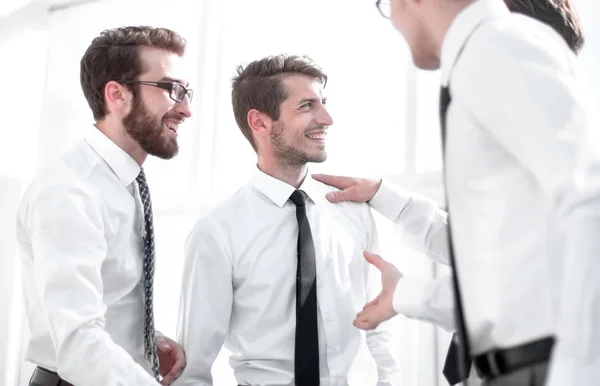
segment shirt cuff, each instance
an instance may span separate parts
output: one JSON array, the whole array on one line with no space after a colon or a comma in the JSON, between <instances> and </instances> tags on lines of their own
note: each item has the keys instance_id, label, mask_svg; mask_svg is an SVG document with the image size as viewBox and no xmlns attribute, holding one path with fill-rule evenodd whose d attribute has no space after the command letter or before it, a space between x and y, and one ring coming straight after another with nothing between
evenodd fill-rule
<instances>
[{"instance_id":1,"label":"shirt cuff","mask_svg":"<svg viewBox=\"0 0 600 386\"><path fill-rule=\"evenodd\" d=\"M412 197L412 193L406 190L389 183L384 180L383 179L380 186L374 197L369 202L370 206L389 220L395 223L400 214Z\"/></svg>"},{"instance_id":2,"label":"shirt cuff","mask_svg":"<svg viewBox=\"0 0 600 386\"><path fill-rule=\"evenodd\" d=\"M398 282L395 289L393 297L393 307L395 312L412 318L422 318L426 311L426 305L427 303L425 298L431 279L422 277L411 277L403 276Z\"/></svg>"}]
</instances>

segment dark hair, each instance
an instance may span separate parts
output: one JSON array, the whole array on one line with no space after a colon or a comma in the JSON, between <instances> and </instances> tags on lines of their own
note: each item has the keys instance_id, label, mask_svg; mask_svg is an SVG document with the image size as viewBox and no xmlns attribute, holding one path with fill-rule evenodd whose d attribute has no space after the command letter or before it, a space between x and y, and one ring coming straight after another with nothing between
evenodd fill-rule
<instances>
[{"instance_id":1,"label":"dark hair","mask_svg":"<svg viewBox=\"0 0 600 386\"><path fill-rule=\"evenodd\" d=\"M571 0L505 0L506 4L511 11L520 13L538 20L550 26L563 37L573 52L578 54L585 41L580 22L579 17Z\"/></svg>"},{"instance_id":2,"label":"dark hair","mask_svg":"<svg viewBox=\"0 0 600 386\"><path fill-rule=\"evenodd\" d=\"M242 133L256 152L257 148L247 121L247 115L250 110L256 109L266 114L272 119L276 121L280 118L280 105L287 99L288 93L281 79L288 75L300 74L319 79L325 85L327 81L327 76L308 56L297 56L281 54L276 56L271 56L252 62L245 67L239 65L236 69L237 73L232 80L232 102L235 119Z\"/></svg>"},{"instance_id":3,"label":"dark hair","mask_svg":"<svg viewBox=\"0 0 600 386\"><path fill-rule=\"evenodd\" d=\"M85 97L92 111L95 120L100 120L106 116L106 106L104 98L104 88L109 81L117 81L121 82L135 80L145 69L145 65L141 59L140 52L140 47L149 47L163 49L181 56L184 54L186 41L176 33L168 29L145 26L128 26L103 31L100 35L95 38L87 49L80 62L80 82Z\"/></svg>"}]
</instances>

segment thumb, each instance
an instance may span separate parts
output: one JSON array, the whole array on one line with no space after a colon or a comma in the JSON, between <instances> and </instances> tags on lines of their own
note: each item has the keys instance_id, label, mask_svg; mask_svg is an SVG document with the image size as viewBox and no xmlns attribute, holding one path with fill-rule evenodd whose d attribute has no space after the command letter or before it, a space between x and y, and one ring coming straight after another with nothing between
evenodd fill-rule
<instances>
[{"instance_id":1,"label":"thumb","mask_svg":"<svg viewBox=\"0 0 600 386\"><path fill-rule=\"evenodd\" d=\"M165 338L161 336L157 336L156 339L156 346L162 349L166 349L167 350L173 348Z\"/></svg>"},{"instance_id":2,"label":"thumb","mask_svg":"<svg viewBox=\"0 0 600 386\"><path fill-rule=\"evenodd\" d=\"M373 265L381 271L387 266L388 262L382 258L378 255L370 252L368 251L364 251L363 254L365 258L369 263Z\"/></svg>"},{"instance_id":3,"label":"thumb","mask_svg":"<svg viewBox=\"0 0 600 386\"><path fill-rule=\"evenodd\" d=\"M326 197L330 202L334 203L342 201L353 201L355 200L356 192L356 187L350 187L344 190L328 192L326 195Z\"/></svg>"}]
</instances>

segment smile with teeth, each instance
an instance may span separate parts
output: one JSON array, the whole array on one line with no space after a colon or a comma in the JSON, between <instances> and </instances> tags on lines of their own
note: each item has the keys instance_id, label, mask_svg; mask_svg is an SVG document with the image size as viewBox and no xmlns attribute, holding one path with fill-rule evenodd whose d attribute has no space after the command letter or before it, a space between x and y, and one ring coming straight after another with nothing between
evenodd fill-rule
<instances>
[{"instance_id":1,"label":"smile with teeth","mask_svg":"<svg viewBox=\"0 0 600 386\"><path fill-rule=\"evenodd\" d=\"M170 131L171 130L173 133L177 134L178 124L173 122L168 121L164 123Z\"/></svg>"},{"instance_id":2,"label":"smile with teeth","mask_svg":"<svg viewBox=\"0 0 600 386\"><path fill-rule=\"evenodd\" d=\"M306 135L309 139L317 141L324 141L326 136L326 132L314 132Z\"/></svg>"}]
</instances>

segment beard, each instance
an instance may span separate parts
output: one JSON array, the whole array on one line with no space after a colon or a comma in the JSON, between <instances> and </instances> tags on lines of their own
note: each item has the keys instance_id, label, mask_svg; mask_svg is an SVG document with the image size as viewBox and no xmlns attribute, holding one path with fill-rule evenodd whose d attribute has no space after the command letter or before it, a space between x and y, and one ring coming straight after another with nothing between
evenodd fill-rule
<instances>
[{"instance_id":1,"label":"beard","mask_svg":"<svg viewBox=\"0 0 600 386\"><path fill-rule=\"evenodd\" d=\"M127 132L141 147L148 154L164 159L172 159L178 152L178 145L176 137L167 135L162 120L162 116L159 120L149 112L141 98L137 97L133 102L132 108L128 115L123 120L123 124Z\"/></svg>"},{"instance_id":2,"label":"beard","mask_svg":"<svg viewBox=\"0 0 600 386\"><path fill-rule=\"evenodd\" d=\"M308 140L305 136L306 131L322 128L321 126L311 126L306 128L302 133L302 137L295 139L286 139L284 135L285 127L283 123L279 122L275 122L272 130L270 134L270 139L274 152L281 163L290 167L296 167L303 166L310 162L319 163L324 162L328 156L323 146L319 151L314 151L310 153L301 148L303 142Z\"/></svg>"}]
</instances>

